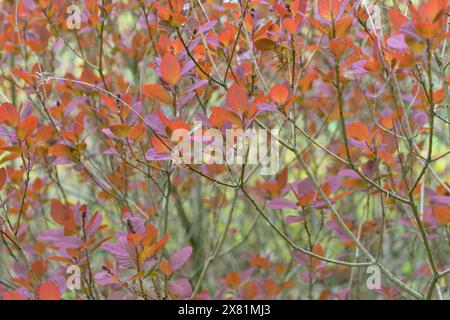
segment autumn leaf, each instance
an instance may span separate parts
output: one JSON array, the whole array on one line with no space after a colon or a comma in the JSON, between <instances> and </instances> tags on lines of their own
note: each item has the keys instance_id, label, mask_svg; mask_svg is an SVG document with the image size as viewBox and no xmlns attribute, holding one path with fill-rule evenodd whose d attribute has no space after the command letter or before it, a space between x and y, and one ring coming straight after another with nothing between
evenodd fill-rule
<instances>
[{"instance_id":1,"label":"autumn leaf","mask_svg":"<svg viewBox=\"0 0 450 320\"><path fill-rule=\"evenodd\" d=\"M335 20L337 18L342 1L343 0L318 0L317 7L318 5L318 12L321 17L326 20L329 21Z\"/></svg>"},{"instance_id":2,"label":"autumn leaf","mask_svg":"<svg viewBox=\"0 0 450 320\"><path fill-rule=\"evenodd\" d=\"M170 257L169 262L170 266L173 271L175 271L181 268L187 261L191 255L192 253L192 247L186 247L177 251Z\"/></svg>"},{"instance_id":3,"label":"autumn leaf","mask_svg":"<svg viewBox=\"0 0 450 320\"><path fill-rule=\"evenodd\" d=\"M36 116L30 115L20 122L20 123L17 128L17 135L19 139L23 140L34 132L37 127L38 119Z\"/></svg>"},{"instance_id":4,"label":"autumn leaf","mask_svg":"<svg viewBox=\"0 0 450 320\"><path fill-rule=\"evenodd\" d=\"M159 242L144 249L141 254L141 259L144 261L151 255L161 248L165 245L169 238L168 235L164 235Z\"/></svg>"},{"instance_id":5,"label":"autumn leaf","mask_svg":"<svg viewBox=\"0 0 450 320\"><path fill-rule=\"evenodd\" d=\"M146 84L142 85L142 91L144 95L154 99L156 99L165 104L171 105L172 103L172 98L169 94L169 93L163 86L156 84Z\"/></svg>"},{"instance_id":6,"label":"autumn leaf","mask_svg":"<svg viewBox=\"0 0 450 320\"><path fill-rule=\"evenodd\" d=\"M415 28L418 35L423 38L428 40L436 36L440 31L438 27L435 23L429 22L418 22L415 24Z\"/></svg>"},{"instance_id":7,"label":"autumn leaf","mask_svg":"<svg viewBox=\"0 0 450 320\"><path fill-rule=\"evenodd\" d=\"M170 276L173 272L173 271L169 263L166 259L162 259L160 263L160 269L166 276Z\"/></svg>"},{"instance_id":8,"label":"autumn leaf","mask_svg":"<svg viewBox=\"0 0 450 320\"><path fill-rule=\"evenodd\" d=\"M8 291L3 294L3 300L25 300L25 299L19 292L13 291Z\"/></svg>"},{"instance_id":9,"label":"autumn leaf","mask_svg":"<svg viewBox=\"0 0 450 320\"><path fill-rule=\"evenodd\" d=\"M360 141L366 141L369 135L369 130L367 126L363 124L358 122L354 122L347 126L347 134L348 136Z\"/></svg>"},{"instance_id":10,"label":"autumn leaf","mask_svg":"<svg viewBox=\"0 0 450 320\"><path fill-rule=\"evenodd\" d=\"M228 272L224 279L225 283L230 287L234 289L235 289L239 286L240 282L240 274L234 271L230 271L232 272Z\"/></svg>"},{"instance_id":11,"label":"autumn leaf","mask_svg":"<svg viewBox=\"0 0 450 320\"><path fill-rule=\"evenodd\" d=\"M433 213L437 223L441 225L447 225L450 221L450 207L446 206L437 206L433 208Z\"/></svg>"},{"instance_id":12,"label":"autumn leaf","mask_svg":"<svg viewBox=\"0 0 450 320\"><path fill-rule=\"evenodd\" d=\"M16 109L12 104L8 103L3 103L0 107L0 124L4 123L12 127L18 126L17 125L19 121L19 114Z\"/></svg>"},{"instance_id":13,"label":"autumn leaf","mask_svg":"<svg viewBox=\"0 0 450 320\"><path fill-rule=\"evenodd\" d=\"M241 114L247 109L248 105L248 97L247 92L246 90L235 83L228 89L227 97L226 98L227 103L237 114Z\"/></svg>"},{"instance_id":14,"label":"autumn leaf","mask_svg":"<svg viewBox=\"0 0 450 320\"><path fill-rule=\"evenodd\" d=\"M243 299L247 300L251 300L256 298L258 296L259 292L258 288L255 282L253 281L249 281L243 286L242 291L242 295Z\"/></svg>"},{"instance_id":15,"label":"autumn leaf","mask_svg":"<svg viewBox=\"0 0 450 320\"><path fill-rule=\"evenodd\" d=\"M174 55L170 53L166 53L161 60L160 69L161 76L164 81L172 85L176 85L180 79L181 75L181 69L180 65L178 61Z\"/></svg>"},{"instance_id":16,"label":"autumn leaf","mask_svg":"<svg viewBox=\"0 0 450 320\"><path fill-rule=\"evenodd\" d=\"M324 251L323 247L319 244L315 244L312 249L312 252L320 256L324 256ZM317 258L312 258L312 264L314 268L317 266L321 263L321 260Z\"/></svg>"},{"instance_id":17,"label":"autumn leaf","mask_svg":"<svg viewBox=\"0 0 450 320\"><path fill-rule=\"evenodd\" d=\"M297 28L297 24L295 23L294 19L288 17L283 19L283 25L286 30L291 34L293 34L295 33Z\"/></svg>"},{"instance_id":18,"label":"autumn leaf","mask_svg":"<svg viewBox=\"0 0 450 320\"><path fill-rule=\"evenodd\" d=\"M129 132L130 132L131 128L128 124L114 124L114 125L107 126L115 136L119 138L123 138L127 136L128 136Z\"/></svg>"},{"instance_id":19,"label":"autumn leaf","mask_svg":"<svg viewBox=\"0 0 450 320\"><path fill-rule=\"evenodd\" d=\"M275 43L270 39L265 37L261 37L263 38L256 39L254 43L256 49L260 50L261 51L265 51L273 49L275 47Z\"/></svg>"},{"instance_id":20,"label":"autumn leaf","mask_svg":"<svg viewBox=\"0 0 450 320\"><path fill-rule=\"evenodd\" d=\"M285 105L288 99L289 95L289 90L283 85L280 84L273 87L270 92L270 96L272 100L280 106L281 106Z\"/></svg>"},{"instance_id":21,"label":"autumn leaf","mask_svg":"<svg viewBox=\"0 0 450 320\"><path fill-rule=\"evenodd\" d=\"M347 48L347 44L342 41L343 40L334 39L332 40L330 40L329 45L331 52L338 58L340 58Z\"/></svg>"},{"instance_id":22,"label":"autumn leaf","mask_svg":"<svg viewBox=\"0 0 450 320\"><path fill-rule=\"evenodd\" d=\"M48 281L47 281L40 284L37 291L37 297L41 300L60 300L61 298L61 294L57 285L52 282Z\"/></svg>"}]
</instances>

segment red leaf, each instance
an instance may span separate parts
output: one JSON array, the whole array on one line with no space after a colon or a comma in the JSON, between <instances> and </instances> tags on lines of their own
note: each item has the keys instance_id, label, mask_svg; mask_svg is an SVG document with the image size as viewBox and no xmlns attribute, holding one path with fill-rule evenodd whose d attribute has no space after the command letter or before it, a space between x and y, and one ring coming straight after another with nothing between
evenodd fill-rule
<instances>
[{"instance_id":1,"label":"red leaf","mask_svg":"<svg viewBox=\"0 0 450 320\"><path fill-rule=\"evenodd\" d=\"M399 9L395 8L389 8L389 15L391 22L395 29L397 29L405 23L407 22L407 17L404 16Z\"/></svg>"},{"instance_id":2,"label":"red leaf","mask_svg":"<svg viewBox=\"0 0 450 320\"><path fill-rule=\"evenodd\" d=\"M103 103L106 105L111 112L116 113L118 110L116 102L114 101L110 95L103 93L101 94Z\"/></svg>"},{"instance_id":3,"label":"red leaf","mask_svg":"<svg viewBox=\"0 0 450 320\"><path fill-rule=\"evenodd\" d=\"M236 113L241 114L247 109L248 105L248 96L246 90L235 83L229 88L227 95L226 101L228 104Z\"/></svg>"},{"instance_id":4,"label":"red leaf","mask_svg":"<svg viewBox=\"0 0 450 320\"><path fill-rule=\"evenodd\" d=\"M31 115L21 121L17 129L17 134L18 138L22 140L24 139L33 133L37 126L38 120L36 116Z\"/></svg>"},{"instance_id":5,"label":"red leaf","mask_svg":"<svg viewBox=\"0 0 450 320\"><path fill-rule=\"evenodd\" d=\"M165 153L169 153L170 151L170 150L166 145L169 145L167 141L165 139L161 138L161 139L156 136L152 136L151 139L152 146L159 152ZM162 140L167 144L165 145L162 141L160 140Z\"/></svg>"},{"instance_id":6,"label":"red leaf","mask_svg":"<svg viewBox=\"0 0 450 320\"><path fill-rule=\"evenodd\" d=\"M422 1L422 2L418 8L418 11L420 15L424 20L432 22L436 21L441 15L444 12L448 5L448 0L429 0L427 1Z\"/></svg>"},{"instance_id":7,"label":"red leaf","mask_svg":"<svg viewBox=\"0 0 450 320\"><path fill-rule=\"evenodd\" d=\"M161 76L164 81L172 85L175 85L179 80L181 76L181 68L179 63L175 56L170 53L166 53L161 60L160 69Z\"/></svg>"},{"instance_id":8,"label":"red leaf","mask_svg":"<svg viewBox=\"0 0 450 320\"><path fill-rule=\"evenodd\" d=\"M19 293L15 291L7 291L3 296L3 300L24 300L24 297Z\"/></svg>"},{"instance_id":9,"label":"red leaf","mask_svg":"<svg viewBox=\"0 0 450 320\"><path fill-rule=\"evenodd\" d=\"M70 207L66 205L64 205L59 201L53 198L51 202L51 207L50 214L54 221L64 227L65 233L77 231L77 227L75 223L74 214Z\"/></svg>"},{"instance_id":10,"label":"red leaf","mask_svg":"<svg viewBox=\"0 0 450 320\"><path fill-rule=\"evenodd\" d=\"M37 296L39 300L60 300L61 298L61 294L57 285L52 282L48 281L43 283L42 282L38 289Z\"/></svg>"},{"instance_id":11,"label":"red leaf","mask_svg":"<svg viewBox=\"0 0 450 320\"><path fill-rule=\"evenodd\" d=\"M280 84L273 87L270 92L270 96L273 101L279 105L282 106L287 102L289 95L289 90L283 85Z\"/></svg>"},{"instance_id":12,"label":"red leaf","mask_svg":"<svg viewBox=\"0 0 450 320\"><path fill-rule=\"evenodd\" d=\"M0 107L0 124L3 123L13 127L17 126L17 125L19 121L19 114L15 107L12 104L8 103L3 103Z\"/></svg>"}]
</instances>

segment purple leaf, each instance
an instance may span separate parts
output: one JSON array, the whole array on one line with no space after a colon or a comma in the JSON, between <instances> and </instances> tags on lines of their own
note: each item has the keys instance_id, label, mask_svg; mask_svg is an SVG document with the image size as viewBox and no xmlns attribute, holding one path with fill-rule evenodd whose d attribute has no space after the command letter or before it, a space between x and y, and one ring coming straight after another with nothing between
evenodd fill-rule
<instances>
[{"instance_id":1,"label":"purple leaf","mask_svg":"<svg viewBox=\"0 0 450 320\"><path fill-rule=\"evenodd\" d=\"M278 198L274 199L268 203L267 207L271 209L276 209L289 208L296 209L297 207L297 205L293 201L283 198Z\"/></svg>"},{"instance_id":2,"label":"purple leaf","mask_svg":"<svg viewBox=\"0 0 450 320\"><path fill-rule=\"evenodd\" d=\"M181 298L188 298L191 296L192 292L192 287L187 278L182 278L174 280L173 281L169 283L169 290L173 293Z\"/></svg>"},{"instance_id":3,"label":"purple leaf","mask_svg":"<svg viewBox=\"0 0 450 320\"><path fill-rule=\"evenodd\" d=\"M171 154L169 153L162 153L155 150L157 149L151 148L146 152L145 157L145 159L148 160L158 161L165 160L171 160L172 158Z\"/></svg>"},{"instance_id":4,"label":"purple leaf","mask_svg":"<svg viewBox=\"0 0 450 320\"><path fill-rule=\"evenodd\" d=\"M421 128L424 124L428 122L428 116L425 112L421 111L417 111L413 116L413 118L414 124L417 129Z\"/></svg>"},{"instance_id":5,"label":"purple leaf","mask_svg":"<svg viewBox=\"0 0 450 320\"><path fill-rule=\"evenodd\" d=\"M304 221L304 217L302 216L298 216L290 215L285 218L285 222L288 224L290 224L302 222Z\"/></svg>"},{"instance_id":6,"label":"purple leaf","mask_svg":"<svg viewBox=\"0 0 450 320\"><path fill-rule=\"evenodd\" d=\"M175 271L179 269L184 265L191 255L192 253L192 247L186 247L177 251L170 257L169 262L169 263L173 271Z\"/></svg>"},{"instance_id":7,"label":"purple leaf","mask_svg":"<svg viewBox=\"0 0 450 320\"><path fill-rule=\"evenodd\" d=\"M438 204L449 205L450 207L450 197L448 196L432 196L430 199L431 202L440 203Z\"/></svg>"},{"instance_id":8,"label":"purple leaf","mask_svg":"<svg viewBox=\"0 0 450 320\"><path fill-rule=\"evenodd\" d=\"M400 51L406 50L409 48L405 41L405 39L404 34L399 33L399 34L389 37L387 41L388 46L395 49L402 50Z\"/></svg>"},{"instance_id":9,"label":"purple leaf","mask_svg":"<svg viewBox=\"0 0 450 320\"><path fill-rule=\"evenodd\" d=\"M213 20L211 21L210 21L206 23L199 28L198 33L205 33L205 32L210 30L211 29L217 24L217 20Z\"/></svg>"}]
</instances>

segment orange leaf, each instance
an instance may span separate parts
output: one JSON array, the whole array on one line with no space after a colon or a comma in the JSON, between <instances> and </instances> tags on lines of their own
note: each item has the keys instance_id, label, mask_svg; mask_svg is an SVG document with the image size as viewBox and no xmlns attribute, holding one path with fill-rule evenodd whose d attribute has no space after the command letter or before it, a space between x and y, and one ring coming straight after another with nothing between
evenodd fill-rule
<instances>
[{"instance_id":1,"label":"orange leaf","mask_svg":"<svg viewBox=\"0 0 450 320\"><path fill-rule=\"evenodd\" d=\"M251 259L251 263L256 266L262 268L267 269L269 266L269 262L267 258L261 257L259 254Z\"/></svg>"},{"instance_id":2,"label":"orange leaf","mask_svg":"<svg viewBox=\"0 0 450 320\"><path fill-rule=\"evenodd\" d=\"M19 120L19 114L15 107L12 104L8 103L3 103L0 107L0 123L4 123L10 126L14 127L18 124Z\"/></svg>"},{"instance_id":3,"label":"orange leaf","mask_svg":"<svg viewBox=\"0 0 450 320\"><path fill-rule=\"evenodd\" d=\"M167 260L163 259L160 263L160 269L166 276L170 276L173 272L171 267Z\"/></svg>"},{"instance_id":4,"label":"orange leaf","mask_svg":"<svg viewBox=\"0 0 450 320\"><path fill-rule=\"evenodd\" d=\"M450 221L450 207L446 206L437 206L433 208L433 213L437 223L443 225L447 225Z\"/></svg>"},{"instance_id":5,"label":"orange leaf","mask_svg":"<svg viewBox=\"0 0 450 320\"><path fill-rule=\"evenodd\" d=\"M221 128L226 119L227 120L233 124L238 125L242 124L241 123L241 119L234 113L224 108L218 107L212 107L211 110L211 114L209 118L209 122L211 126L217 128Z\"/></svg>"},{"instance_id":6,"label":"orange leaf","mask_svg":"<svg viewBox=\"0 0 450 320\"><path fill-rule=\"evenodd\" d=\"M135 140L140 139L143 137L145 126L142 124L138 124L130 131L129 136L132 140Z\"/></svg>"},{"instance_id":7,"label":"orange leaf","mask_svg":"<svg viewBox=\"0 0 450 320\"><path fill-rule=\"evenodd\" d=\"M58 286L52 282L48 281L41 283L41 284L38 289L37 296L40 300L60 300L61 296Z\"/></svg>"},{"instance_id":8,"label":"orange leaf","mask_svg":"<svg viewBox=\"0 0 450 320\"><path fill-rule=\"evenodd\" d=\"M272 100L276 103L281 106L285 104L287 101L289 96L289 92L287 88L283 85L280 84L273 87L270 92L270 96Z\"/></svg>"},{"instance_id":9,"label":"orange leaf","mask_svg":"<svg viewBox=\"0 0 450 320\"><path fill-rule=\"evenodd\" d=\"M403 15L399 9L395 8L389 8L389 14L390 20L395 29L397 29L405 23L407 22L407 18Z\"/></svg>"},{"instance_id":10,"label":"orange leaf","mask_svg":"<svg viewBox=\"0 0 450 320\"><path fill-rule=\"evenodd\" d=\"M179 80L181 76L181 69L180 65L178 61L174 55L170 53L166 53L161 60L160 69L161 76L164 81L172 85L176 85Z\"/></svg>"},{"instance_id":11,"label":"orange leaf","mask_svg":"<svg viewBox=\"0 0 450 320\"><path fill-rule=\"evenodd\" d=\"M228 272L224 279L225 283L230 287L234 289L235 289L239 286L240 282L240 274L234 271L230 271L232 272Z\"/></svg>"},{"instance_id":12,"label":"orange leaf","mask_svg":"<svg viewBox=\"0 0 450 320\"><path fill-rule=\"evenodd\" d=\"M7 292L3 294L3 300L24 300L24 297L19 293L15 291L7 291Z\"/></svg>"},{"instance_id":13,"label":"orange leaf","mask_svg":"<svg viewBox=\"0 0 450 320\"><path fill-rule=\"evenodd\" d=\"M326 20L330 21L336 19L337 15L338 15L341 3L341 0L318 0L317 7L318 5L318 12L321 17Z\"/></svg>"},{"instance_id":14,"label":"orange leaf","mask_svg":"<svg viewBox=\"0 0 450 320\"><path fill-rule=\"evenodd\" d=\"M72 153L70 148L64 144L56 144L49 147L48 153L54 156L68 158L68 159L72 158Z\"/></svg>"},{"instance_id":15,"label":"orange leaf","mask_svg":"<svg viewBox=\"0 0 450 320\"><path fill-rule=\"evenodd\" d=\"M38 120L36 116L30 115L22 121L20 123L17 129L17 134L18 138L22 140L24 139L33 133L37 126Z\"/></svg>"},{"instance_id":16,"label":"orange leaf","mask_svg":"<svg viewBox=\"0 0 450 320\"><path fill-rule=\"evenodd\" d=\"M127 241L133 245L136 246L140 243L143 238L143 235L139 234L128 234L127 237Z\"/></svg>"},{"instance_id":17,"label":"orange leaf","mask_svg":"<svg viewBox=\"0 0 450 320\"><path fill-rule=\"evenodd\" d=\"M315 244L312 249L312 252L320 256L324 256L324 251L321 245L319 244ZM320 265L321 260L316 258L312 258L312 263L313 267L316 267L319 263Z\"/></svg>"},{"instance_id":18,"label":"orange leaf","mask_svg":"<svg viewBox=\"0 0 450 320\"><path fill-rule=\"evenodd\" d=\"M428 1L422 1L422 2L418 8L419 14L427 21L433 21L433 22L440 17L443 12L444 12L448 5L448 0L430 0Z\"/></svg>"},{"instance_id":19,"label":"orange leaf","mask_svg":"<svg viewBox=\"0 0 450 320\"><path fill-rule=\"evenodd\" d=\"M290 18L284 18L283 21L283 25L286 30L291 34L293 34L295 33L297 28L297 24L295 23L294 19Z\"/></svg>"},{"instance_id":20,"label":"orange leaf","mask_svg":"<svg viewBox=\"0 0 450 320\"><path fill-rule=\"evenodd\" d=\"M61 202L55 199L54 198L51 202L51 207L50 214L54 221L56 222L65 228L65 231L72 231L72 232L77 230L77 227L75 223L74 214L70 207L61 203Z\"/></svg>"},{"instance_id":21,"label":"orange leaf","mask_svg":"<svg viewBox=\"0 0 450 320\"><path fill-rule=\"evenodd\" d=\"M430 39L436 36L439 32L440 31L438 27L435 23L429 22L419 22L415 24L416 31L419 36L425 39Z\"/></svg>"},{"instance_id":22,"label":"orange leaf","mask_svg":"<svg viewBox=\"0 0 450 320\"><path fill-rule=\"evenodd\" d=\"M307 205L315 198L316 194L314 191L312 192L311 192L302 197L297 197L298 201L296 204L298 206L302 206Z\"/></svg>"},{"instance_id":23,"label":"orange leaf","mask_svg":"<svg viewBox=\"0 0 450 320\"><path fill-rule=\"evenodd\" d=\"M145 248L146 247L150 245L154 242L155 242L158 236L158 232L157 228L153 225L152 224L148 224L146 228L145 234L144 237L142 244Z\"/></svg>"},{"instance_id":24,"label":"orange leaf","mask_svg":"<svg viewBox=\"0 0 450 320\"><path fill-rule=\"evenodd\" d=\"M258 295L258 288L254 281L250 281L244 285L242 294L244 299L246 300L250 300L255 299Z\"/></svg>"},{"instance_id":25,"label":"orange leaf","mask_svg":"<svg viewBox=\"0 0 450 320\"><path fill-rule=\"evenodd\" d=\"M369 135L369 130L367 126L361 123L357 122L355 122L347 126L347 135L360 141L366 141Z\"/></svg>"},{"instance_id":26,"label":"orange leaf","mask_svg":"<svg viewBox=\"0 0 450 320\"><path fill-rule=\"evenodd\" d=\"M165 144L156 136L152 136L151 139L152 146L159 152L165 153L169 153L170 151L170 149L166 146L168 143L165 139L161 138L166 144L165 146Z\"/></svg>"},{"instance_id":27,"label":"orange leaf","mask_svg":"<svg viewBox=\"0 0 450 320\"><path fill-rule=\"evenodd\" d=\"M329 42L329 46L332 53L338 58L342 55L347 48L347 44L338 39L334 39Z\"/></svg>"},{"instance_id":28,"label":"orange leaf","mask_svg":"<svg viewBox=\"0 0 450 320\"><path fill-rule=\"evenodd\" d=\"M267 296L271 297L277 295L279 291L278 285L277 284L275 280L271 279L268 279L264 281L263 285L263 289Z\"/></svg>"},{"instance_id":29,"label":"orange leaf","mask_svg":"<svg viewBox=\"0 0 450 320\"><path fill-rule=\"evenodd\" d=\"M148 257L159 249L163 247L168 240L170 236L166 235L164 236L163 236L159 242L149 247L145 248L142 252L141 256L142 260L146 260Z\"/></svg>"},{"instance_id":30,"label":"orange leaf","mask_svg":"<svg viewBox=\"0 0 450 320\"><path fill-rule=\"evenodd\" d=\"M349 32L353 22L353 18L350 16L345 16L337 21L335 24L335 33L336 37L343 39L347 36L348 32Z\"/></svg>"},{"instance_id":31,"label":"orange leaf","mask_svg":"<svg viewBox=\"0 0 450 320\"><path fill-rule=\"evenodd\" d=\"M227 95L226 100L228 104L236 113L241 114L247 109L248 103L248 98L246 90L235 83L229 88Z\"/></svg>"},{"instance_id":32,"label":"orange leaf","mask_svg":"<svg viewBox=\"0 0 450 320\"><path fill-rule=\"evenodd\" d=\"M168 104L172 104L172 98L169 94L169 93L163 86L156 84L146 84L142 85L142 91L144 95L154 99L156 99L163 103Z\"/></svg>"}]
</instances>

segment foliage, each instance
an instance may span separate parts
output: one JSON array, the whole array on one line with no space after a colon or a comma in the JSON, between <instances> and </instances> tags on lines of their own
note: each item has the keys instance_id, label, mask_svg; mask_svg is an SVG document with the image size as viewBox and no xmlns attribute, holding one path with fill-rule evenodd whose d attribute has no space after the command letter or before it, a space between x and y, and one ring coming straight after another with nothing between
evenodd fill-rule
<instances>
[{"instance_id":1,"label":"foliage","mask_svg":"<svg viewBox=\"0 0 450 320\"><path fill-rule=\"evenodd\" d=\"M211 0L147 0L127 1L83 0L75 4L81 9L80 29L70 27L69 1L24 0L3 2L0 17L1 72L0 77L0 299L434 299L449 299L450 193L450 116L448 38L449 1L266 0L215 1ZM279 170L271 177L260 175L260 165L217 163L176 163L171 156L179 141L171 139L176 129L186 129L205 146L211 142L207 132L211 129L281 129L278 136L270 134L269 139L280 144ZM81 286L78 290L69 289L67 267L79 266ZM381 286L373 290L367 286L369 265L381 271Z\"/></svg>"}]
</instances>

